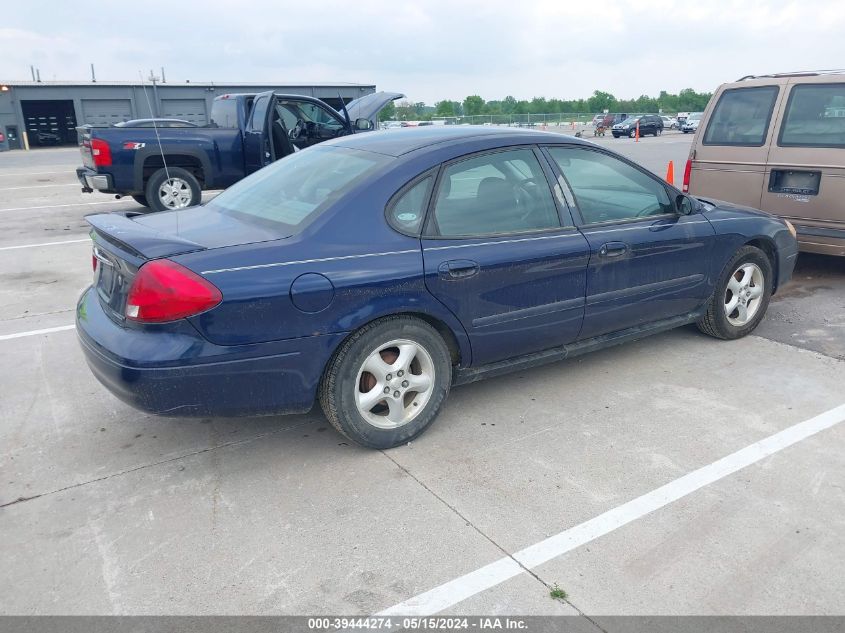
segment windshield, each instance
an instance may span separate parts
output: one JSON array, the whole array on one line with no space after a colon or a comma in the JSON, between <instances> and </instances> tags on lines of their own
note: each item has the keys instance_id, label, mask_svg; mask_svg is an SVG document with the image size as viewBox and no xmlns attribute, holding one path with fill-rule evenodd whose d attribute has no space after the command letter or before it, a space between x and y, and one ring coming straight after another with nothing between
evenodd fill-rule
<instances>
[{"instance_id":1,"label":"windshield","mask_svg":"<svg viewBox=\"0 0 845 633\"><path fill-rule=\"evenodd\" d=\"M702 113L694 113L689 115L687 120L690 121L697 121L701 119Z\"/></svg>"},{"instance_id":2,"label":"windshield","mask_svg":"<svg viewBox=\"0 0 845 633\"><path fill-rule=\"evenodd\" d=\"M629 117L631 118L626 119L621 123L623 124L632 125L637 123L640 119L642 117Z\"/></svg>"},{"instance_id":3,"label":"windshield","mask_svg":"<svg viewBox=\"0 0 845 633\"><path fill-rule=\"evenodd\" d=\"M388 156L336 147L315 147L288 156L260 170L229 188L208 203L207 207L217 212L272 229L287 236L299 231L359 181L389 160Z\"/></svg>"}]
</instances>

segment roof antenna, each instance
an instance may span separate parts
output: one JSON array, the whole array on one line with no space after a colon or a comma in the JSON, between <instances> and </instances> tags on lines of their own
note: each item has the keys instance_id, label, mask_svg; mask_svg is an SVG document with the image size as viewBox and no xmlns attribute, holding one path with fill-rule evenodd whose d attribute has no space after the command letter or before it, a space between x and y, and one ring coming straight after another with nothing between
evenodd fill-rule
<instances>
[{"instance_id":1,"label":"roof antenna","mask_svg":"<svg viewBox=\"0 0 845 633\"><path fill-rule=\"evenodd\" d=\"M166 176L168 183L170 180L170 176L157 125L156 117L153 113L152 105L150 101L148 91L147 91L142 72L139 69L139 76L141 80L141 84L149 110L151 114L153 127ZM176 234L179 235L179 215L177 212L176 217ZM159 79L153 75L151 70L149 81L154 82Z\"/></svg>"},{"instance_id":2,"label":"roof antenna","mask_svg":"<svg viewBox=\"0 0 845 633\"><path fill-rule=\"evenodd\" d=\"M338 92L338 97L341 103L343 113L346 119L348 129L351 134L352 130L352 126L345 102L339 91Z\"/></svg>"}]
</instances>

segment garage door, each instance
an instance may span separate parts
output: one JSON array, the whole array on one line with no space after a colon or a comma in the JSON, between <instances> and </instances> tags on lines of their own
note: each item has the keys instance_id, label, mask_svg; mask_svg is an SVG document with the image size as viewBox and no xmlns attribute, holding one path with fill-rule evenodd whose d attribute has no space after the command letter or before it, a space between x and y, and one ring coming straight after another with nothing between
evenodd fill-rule
<instances>
[{"instance_id":1,"label":"garage door","mask_svg":"<svg viewBox=\"0 0 845 633\"><path fill-rule=\"evenodd\" d=\"M82 106L84 123L96 125L112 125L119 122L132 119L130 103L129 99L82 99Z\"/></svg>"},{"instance_id":2,"label":"garage door","mask_svg":"<svg viewBox=\"0 0 845 633\"><path fill-rule=\"evenodd\" d=\"M163 99L161 102L161 116L164 118L174 118L188 121L200 125L204 125L207 123L206 112L206 103L204 99Z\"/></svg>"}]
</instances>

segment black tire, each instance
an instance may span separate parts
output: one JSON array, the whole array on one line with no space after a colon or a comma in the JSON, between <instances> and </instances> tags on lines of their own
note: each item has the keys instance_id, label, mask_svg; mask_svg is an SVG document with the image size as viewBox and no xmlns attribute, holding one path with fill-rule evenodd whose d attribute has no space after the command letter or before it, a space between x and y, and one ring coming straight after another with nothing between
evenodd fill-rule
<instances>
[{"instance_id":1,"label":"black tire","mask_svg":"<svg viewBox=\"0 0 845 633\"><path fill-rule=\"evenodd\" d=\"M661 135L663 130L661 129L663 128L656 128L654 132L654 136L656 137Z\"/></svg>"},{"instance_id":2,"label":"black tire","mask_svg":"<svg viewBox=\"0 0 845 633\"><path fill-rule=\"evenodd\" d=\"M418 436L433 422L440 411L450 389L452 369L450 353L443 339L437 331L425 322L409 316L393 316L380 319L365 326L353 334L343 343L330 360L321 382L318 396L322 408L328 420L342 435L363 446L376 449L387 449L409 442ZM370 355L381 347L397 339L408 340L423 348L431 358L434 373L432 392L424 407L409 421L391 429L381 428L368 421L360 412L356 400L356 395L359 391L359 372ZM410 396L406 406L417 406L414 402L416 396Z\"/></svg>"},{"instance_id":3,"label":"black tire","mask_svg":"<svg viewBox=\"0 0 845 633\"><path fill-rule=\"evenodd\" d=\"M630 139L631 138L635 138L636 136L636 130L631 130L628 135Z\"/></svg>"},{"instance_id":4,"label":"black tire","mask_svg":"<svg viewBox=\"0 0 845 633\"><path fill-rule=\"evenodd\" d=\"M161 211L170 210L174 208L184 208L200 204L201 200L201 187L196 177L190 172L182 168L176 167L168 167L168 169L161 168L152 174L145 185L145 197L148 202L149 208L154 211ZM181 207L170 207L164 204L159 196L159 187L168 180L168 174L170 179L177 179L183 181L190 190L190 199L187 204Z\"/></svg>"},{"instance_id":5,"label":"black tire","mask_svg":"<svg viewBox=\"0 0 845 633\"><path fill-rule=\"evenodd\" d=\"M732 340L746 336L756 328L765 315L772 292L773 276L772 264L767 255L761 250L752 246L744 246L738 250L724 268L716 284L714 292L709 301L705 315L697 323L697 327L704 333L719 339ZM743 325L736 325L731 323L727 315L724 302L727 296L729 282L739 267L747 263L754 264L761 270L763 278L763 291L760 299L760 303L751 319Z\"/></svg>"},{"instance_id":6,"label":"black tire","mask_svg":"<svg viewBox=\"0 0 845 633\"><path fill-rule=\"evenodd\" d=\"M148 207L149 205L145 195L132 195L131 197L139 204L143 206Z\"/></svg>"}]
</instances>

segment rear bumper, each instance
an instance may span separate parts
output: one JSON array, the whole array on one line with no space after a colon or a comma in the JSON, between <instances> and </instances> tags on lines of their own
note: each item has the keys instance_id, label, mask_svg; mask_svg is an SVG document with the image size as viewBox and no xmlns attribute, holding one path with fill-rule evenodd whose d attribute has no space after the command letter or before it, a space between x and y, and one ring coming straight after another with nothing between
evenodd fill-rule
<instances>
[{"instance_id":1,"label":"rear bumper","mask_svg":"<svg viewBox=\"0 0 845 633\"><path fill-rule=\"evenodd\" d=\"M80 167L76 169L77 178L82 186L83 193L90 193L95 190L103 192L109 192L113 190L113 183L111 175L107 174L100 174L91 168L85 167Z\"/></svg>"},{"instance_id":2,"label":"rear bumper","mask_svg":"<svg viewBox=\"0 0 845 633\"><path fill-rule=\"evenodd\" d=\"M804 252L809 252L827 255L840 256L845 256L845 228L835 228L827 226L813 226L795 223L795 226L798 233L798 239L800 250Z\"/></svg>"},{"instance_id":3,"label":"rear bumper","mask_svg":"<svg viewBox=\"0 0 845 633\"><path fill-rule=\"evenodd\" d=\"M76 328L86 360L95 377L114 395L134 408L155 414L173 416L234 416L297 413L306 412L312 408L323 369L343 334L310 337L252 345L225 347L210 344L186 321L143 329L123 327L105 315L95 290L89 288L81 296L77 307Z\"/></svg>"}]
</instances>

